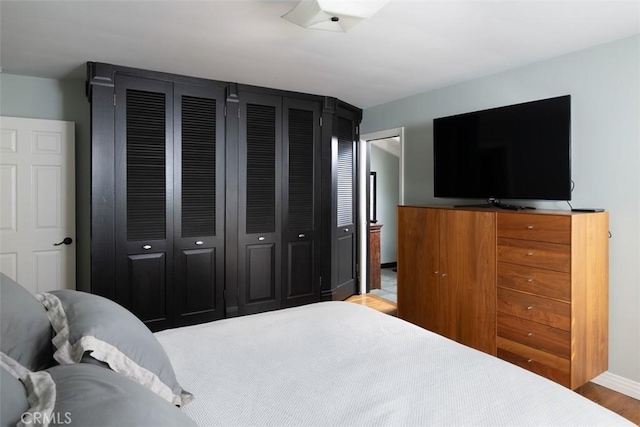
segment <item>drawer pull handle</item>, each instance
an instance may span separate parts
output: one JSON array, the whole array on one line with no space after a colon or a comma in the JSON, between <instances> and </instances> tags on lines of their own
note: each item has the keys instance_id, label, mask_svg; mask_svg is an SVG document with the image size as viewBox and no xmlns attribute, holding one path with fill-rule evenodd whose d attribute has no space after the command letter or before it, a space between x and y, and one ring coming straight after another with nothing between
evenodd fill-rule
<instances>
[{"instance_id":1,"label":"drawer pull handle","mask_svg":"<svg viewBox=\"0 0 640 427\"><path fill-rule=\"evenodd\" d=\"M448 274L444 273L443 272L442 277L446 277L447 275Z\"/></svg>"},{"instance_id":2,"label":"drawer pull handle","mask_svg":"<svg viewBox=\"0 0 640 427\"><path fill-rule=\"evenodd\" d=\"M532 363L533 361L533 359L529 359L528 358L527 363Z\"/></svg>"},{"instance_id":3,"label":"drawer pull handle","mask_svg":"<svg viewBox=\"0 0 640 427\"><path fill-rule=\"evenodd\" d=\"M439 274L439 271L435 271L434 274Z\"/></svg>"},{"instance_id":4,"label":"drawer pull handle","mask_svg":"<svg viewBox=\"0 0 640 427\"><path fill-rule=\"evenodd\" d=\"M533 308L533 306L529 306L528 305L527 310L532 310Z\"/></svg>"},{"instance_id":5,"label":"drawer pull handle","mask_svg":"<svg viewBox=\"0 0 640 427\"><path fill-rule=\"evenodd\" d=\"M526 281L530 283L531 282L533 282L533 279L532 278L528 278Z\"/></svg>"},{"instance_id":6,"label":"drawer pull handle","mask_svg":"<svg viewBox=\"0 0 640 427\"><path fill-rule=\"evenodd\" d=\"M530 332L526 335L529 337L530 337L534 334L531 332Z\"/></svg>"},{"instance_id":7,"label":"drawer pull handle","mask_svg":"<svg viewBox=\"0 0 640 427\"><path fill-rule=\"evenodd\" d=\"M199 241L201 240L197 241L196 240L195 245L203 245L203 241Z\"/></svg>"},{"instance_id":8,"label":"drawer pull handle","mask_svg":"<svg viewBox=\"0 0 640 427\"><path fill-rule=\"evenodd\" d=\"M534 228L533 225L528 225L527 228L528 229L530 230Z\"/></svg>"},{"instance_id":9,"label":"drawer pull handle","mask_svg":"<svg viewBox=\"0 0 640 427\"><path fill-rule=\"evenodd\" d=\"M533 256L533 252L529 251L528 253L527 251L527 256Z\"/></svg>"},{"instance_id":10,"label":"drawer pull handle","mask_svg":"<svg viewBox=\"0 0 640 427\"><path fill-rule=\"evenodd\" d=\"M301 233L297 236L300 238L304 238L305 236L305 234L303 233Z\"/></svg>"},{"instance_id":11,"label":"drawer pull handle","mask_svg":"<svg viewBox=\"0 0 640 427\"><path fill-rule=\"evenodd\" d=\"M144 245L141 247L145 250L150 250L152 246L150 245Z\"/></svg>"},{"instance_id":12,"label":"drawer pull handle","mask_svg":"<svg viewBox=\"0 0 640 427\"><path fill-rule=\"evenodd\" d=\"M258 238L259 241L264 241L265 239L265 237L261 236L259 237Z\"/></svg>"}]
</instances>

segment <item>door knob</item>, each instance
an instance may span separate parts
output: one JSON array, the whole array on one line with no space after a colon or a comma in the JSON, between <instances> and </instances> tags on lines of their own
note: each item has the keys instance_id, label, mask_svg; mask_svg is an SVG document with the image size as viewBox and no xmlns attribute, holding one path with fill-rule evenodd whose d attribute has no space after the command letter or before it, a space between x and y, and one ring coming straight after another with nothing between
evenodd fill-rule
<instances>
[{"instance_id":1,"label":"door knob","mask_svg":"<svg viewBox=\"0 0 640 427\"><path fill-rule=\"evenodd\" d=\"M69 245L73 242L72 238L68 237L67 237L63 239L64 240L58 243L55 243L54 246L59 246L64 244L65 245Z\"/></svg>"}]
</instances>

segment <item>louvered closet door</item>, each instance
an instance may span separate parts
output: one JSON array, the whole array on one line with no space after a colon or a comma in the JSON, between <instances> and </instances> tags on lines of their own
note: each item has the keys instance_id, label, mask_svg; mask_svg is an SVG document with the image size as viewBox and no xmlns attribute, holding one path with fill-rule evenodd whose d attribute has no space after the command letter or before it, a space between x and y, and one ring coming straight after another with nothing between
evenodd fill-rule
<instances>
[{"instance_id":1,"label":"louvered closet door","mask_svg":"<svg viewBox=\"0 0 640 427\"><path fill-rule=\"evenodd\" d=\"M240 314L248 314L281 308L281 197L282 179L281 175L282 141L282 109L280 97L245 93L240 93L239 165L238 224L238 301Z\"/></svg>"},{"instance_id":2,"label":"louvered closet door","mask_svg":"<svg viewBox=\"0 0 640 427\"><path fill-rule=\"evenodd\" d=\"M338 117L337 126L337 162L336 167L337 171L336 222L336 232L335 253L337 257L337 288L352 288L355 293L356 277L356 235L355 231L356 217L356 210L355 206L356 196L355 176L356 172L355 143L355 126L353 120L343 117Z\"/></svg>"},{"instance_id":3,"label":"louvered closet door","mask_svg":"<svg viewBox=\"0 0 640 427\"><path fill-rule=\"evenodd\" d=\"M128 308L152 329L162 329L172 325L172 270L173 202L172 198L173 176L172 122L173 118L172 83L121 76L116 76L116 286L116 301Z\"/></svg>"},{"instance_id":4,"label":"louvered closet door","mask_svg":"<svg viewBox=\"0 0 640 427\"><path fill-rule=\"evenodd\" d=\"M224 89L201 87L183 84L174 84L174 214L175 218L174 237L174 319L176 325L185 325L215 320L224 317L224 223L224 189L225 173L224 164L225 146Z\"/></svg>"},{"instance_id":5,"label":"louvered closet door","mask_svg":"<svg viewBox=\"0 0 640 427\"><path fill-rule=\"evenodd\" d=\"M320 110L318 103L284 98L283 103L283 182L283 250L282 254L283 266L283 305L288 307L312 302L320 300L320 157L320 128L319 124Z\"/></svg>"}]
</instances>

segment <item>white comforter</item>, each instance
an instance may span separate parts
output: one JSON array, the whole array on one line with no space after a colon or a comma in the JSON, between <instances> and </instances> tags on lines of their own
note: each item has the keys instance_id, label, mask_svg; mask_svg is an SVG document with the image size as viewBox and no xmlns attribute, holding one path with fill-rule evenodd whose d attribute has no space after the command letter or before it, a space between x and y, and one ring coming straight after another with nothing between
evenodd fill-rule
<instances>
[{"instance_id":1,"label":"white comforter","mask_svg":"<svg viewBox=\"0 0 640 427\"><path fill-rule=\"evenodd\" d=\"M355 304L339 302L326 302L311 305L159 332L156 336L168 352L182 386L196 396L184 409L199 425L256 425L275 426L300 425L336 426L501 425L587 426L631 425L623 418L563 387L511 364L459 344L398 319Z\"/></svg>"}]
</instances>

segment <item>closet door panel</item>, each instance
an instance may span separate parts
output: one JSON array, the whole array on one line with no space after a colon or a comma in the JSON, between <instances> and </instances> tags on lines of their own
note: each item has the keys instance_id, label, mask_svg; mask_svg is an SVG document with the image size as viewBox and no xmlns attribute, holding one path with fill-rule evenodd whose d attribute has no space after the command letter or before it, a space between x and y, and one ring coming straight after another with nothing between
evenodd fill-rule
<instances>
[{"instance_id":1,"label":"closet door panel","mask_svg":"<svg viewBox=\"0 0 640 427\"><path fill-rule=\"evenodd\" d=\"M180 293L183 299L181 306L183 314L203 314L216 308L217 303L220 298L217 298L216 292L217 286L222 286L216 279L216 248L204 248L206 249L182 250L180 263L182 268L182 275L175 277L176 284L176 288L180 287L180 291L176 290L176 294Z\"/></svg>"},{"instance_id":2,"label":"closet door panel","mask_svg":"<svg viewBox=\"0 0 640 427\"><path fill-rule=\"evenodd\" d=\"M282 203L281 199L282 175L281 159L282 155L282 101L280 97L258 94L240 92L239 153L238 236L238 276L239 314L248 314L281 308L281 286L275 286L281 282L281 225Z\"/></svg>"},{"instance_id":3,"label":"closet door panel","mask_svg":"<svg viewBox=\"0 0 640 427\"><path fill-rule=\"evenodd\" d=\"M173 176L172 88L172 83L117 75L116 80L116 145L115 149L116 161L116 301L128 308L152 329L162 329L172 325L172 271L173 197Z\"/></svg>"},{"instance_id":4,"label":"closet door panel","mask_svg":"<svg viewBox=\"0 0 640 427\"><path fill-rule=\"evenodd\" d=\"M287 246L286 263L287 267L286 271L287 275L286 280L286 296L287 306L291 306L294 299L305 300L309 299L314 300L314 294L319 287L316 277L317 271L317 267L314 262L316 258L314 248L314 242L309 240L289 242Z\"/></svg>"},{"instance_id":5,"label":"closet door panel","mask_svg":"<svg viewBox=\"0 0 640 427\"><path fill-rule=\"evenodd\" d=\"M313 302L320 300L320 162L320 103L303 100L284 98L283 103L283 211L282 217L283 225L283 244L282 263L285 276L283 284L283 305L288 307Z\"/></svg>"},{"instance_id":6,"label":"closet door panel","mask_svg":"<svg viewBox=\"0 0 640 427\"><path fill-rule=\"evenodd\" d=\"M335 254L337 265L337 286L355 290L356 282L356 247L355 243L356 235L355 231L356 211L355 205L356 199L356 185L355 124L351 119L344 117L337 117L337 157L336 166L337 172L336 223L337 227L335 231L336 235Z\"/></svg>"},{"instance_id":7,"label":"closet door panel","mask_svg":"<svg viewBox=\"0 0 640 427\"><path fill-rule=\"evenodd\" d=\"M224 90L219 88L206 87L176 83L174 87L174 205L175 225L173 242L175 250L174 301L176 325L184 325L216 320L224 317L224 255L225 226L224 222L225 200L224 188L225 176L225 143Z\"/></svg>"},{"instance_id":8,"label":"closet door panel","mask_svg":"<svg viewBox=\"0 0 640 427\"><path fill-rule=\"evenodd\" d=\"M164 253L154 253L150 254L132 255L128 256L128 263L129 283L135 284L132 290L132 296L131 307L138 316L149 321L160 321L167 317L165 310L166 304L166 286L165 282L166 270L166 258Z\"/></svg>"},{"instance_id":9,"label":"closet door panel","mask_svg":"<svg viewBox=\"0 0 640 427\"><path fill-rule=\"evenodd\" d=\"M275 266L276 257L274 244L262 244L258 245L246 245L246 271L248 276L247 281L250 285L247 290L246 300L247 304L258 304L263 302L270 303L274 301L277 297L275 277L276 275Z\"/></svg>"}]
</instances>

